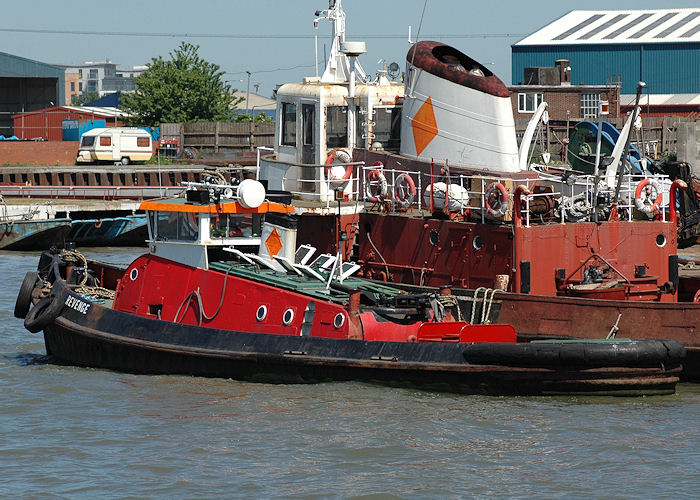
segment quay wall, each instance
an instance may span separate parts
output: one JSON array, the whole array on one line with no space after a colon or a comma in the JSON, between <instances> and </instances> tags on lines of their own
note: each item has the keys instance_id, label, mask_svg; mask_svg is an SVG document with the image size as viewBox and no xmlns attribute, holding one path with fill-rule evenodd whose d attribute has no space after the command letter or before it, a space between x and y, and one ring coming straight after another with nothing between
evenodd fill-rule
<instances>
[{"instance_id":1,"label":"quay wall","mask_svg":"<svg viewBox=\"0 0 700 500\"><path fill-rule=\"evenodd\" d=\"M41 166L64 166L75 165L75 161L78 152L79 142L75 141L0 141L0 166L24 165Z\"/></svg>"}]
</instances>

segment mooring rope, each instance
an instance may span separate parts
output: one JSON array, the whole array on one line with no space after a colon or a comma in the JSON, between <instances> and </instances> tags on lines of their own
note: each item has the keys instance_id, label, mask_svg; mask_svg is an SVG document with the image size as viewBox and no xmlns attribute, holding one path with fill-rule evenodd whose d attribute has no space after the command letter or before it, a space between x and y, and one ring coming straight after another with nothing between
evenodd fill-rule
<instances>
[{"instance_id":1,"label":"mooring rope","mask_svg":"<svg viewBox=\"0 0 700 500\"><path fill-rule=\"evenodd\" d=\"M115 291L99 286L90 286L86 285L88 277L88 265L87 260L83 254L78 251L64 249L61 252L62 259L67 263L81 263L84 270L81 282L76 285L72 290L83 295L97 298L112 299L115 297Z\"/></svg>"}]
</instances>

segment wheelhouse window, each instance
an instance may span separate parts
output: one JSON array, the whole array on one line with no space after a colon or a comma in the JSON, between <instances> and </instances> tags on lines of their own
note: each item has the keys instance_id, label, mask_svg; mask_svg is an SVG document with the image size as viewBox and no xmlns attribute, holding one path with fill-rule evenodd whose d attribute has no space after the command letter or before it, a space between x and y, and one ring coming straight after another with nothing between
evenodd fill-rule
<instances>
[{"instance_id":1,"label":"wheelhouse window","mask_svg":"<svg viewBox=\"0 0 700 500\"><path fill-rule=\"evenodd\" d=\"M374 107L374 135L373 142L381 144L384 149L391 150L398 150L400 146L400 134L401 112L401 106L397 107Z\"/></svg>"},{"instance_id":2,"label":"wheelhouse window","mask_svg":"<svg viewBox=\"0 0 700 500\"><path fill-rule=\"evenodd\" d=\"M598 110L600 99L600 94L590 93L582 93L581 96L581 115L584 119L589 118L597 118L598 114Z\"/></svg>"},{"instance_id":3,"label":"wheelhouse window","mask_svg":"<svg viewBox=\"0 0 700 500\"><path fill-rule=\"evenodd\" d=\"M240 214L217 214L211 216L210 223L210 234L212 238L221 238L248 237L253 236L253 218L252 214L238 215Z\"/></svg>"},{"instance_id":4,"label":"wheelhouse window","mask_svg":"<svg viewBox=\"0 0 700 500\"><path fill-rule=\"evenodd\" d=\"M155 212L155 216L149 216L149 221L151 225L151 232L156 240L162 240L167 241L171 240L178 241L196 241L198 236L199 214L187 212Z\"/></svg>"},{"instance_id":5,"label":"wheelhouse window","mask_svg":"<svg viewBox=\"0 0 700 500\"><path fill-rule=\"evenodd\" d=\"M326 148L347 147L348 143L347 114L347 106L326 106Z\"/></svg>"},{"instance_id":6,"label":"wheelhouse window","mask_svg":"<svg viewBox=\"0 0 700 500\"><path fill-rule=\"evenodd\" d=\"M281 141L281 145L290 146L296 146L296 112L297 108L296 104L288 103L282 103L282 120Z\"/></svg>"},{"instance_id":7,"label":"wheelhouse window","mask_svg":"<svg viewBox=\"0 0 700 500\"><path fill-rule=\"evenodd\" d=\"M534 113L538 107L543 101L543 93L518 93L518 113Z\"/></svg>"}]
</instances>

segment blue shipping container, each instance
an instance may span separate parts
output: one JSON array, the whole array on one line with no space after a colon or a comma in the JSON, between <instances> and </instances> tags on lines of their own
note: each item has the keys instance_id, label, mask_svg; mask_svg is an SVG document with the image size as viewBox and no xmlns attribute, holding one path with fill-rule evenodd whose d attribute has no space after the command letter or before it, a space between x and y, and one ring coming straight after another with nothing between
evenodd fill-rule
<instances>
[{"instance_id":1,"label":"blue shipping container","mask_svg":"<svg viewBox=\"0 0 700 500\"><path fill-rule=\"evenodd\" d=\"M102 128L106 127L106 120L89 120L85 121L73 120L62 120L62 141L79 141L82 134L94 128Z\"/></svg>"}]
</instances>

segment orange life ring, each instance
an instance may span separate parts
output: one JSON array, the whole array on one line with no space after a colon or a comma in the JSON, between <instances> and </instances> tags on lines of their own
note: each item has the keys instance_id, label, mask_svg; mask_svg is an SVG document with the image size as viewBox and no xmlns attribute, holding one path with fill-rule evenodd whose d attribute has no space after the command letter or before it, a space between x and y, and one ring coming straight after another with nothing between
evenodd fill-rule
<instances>
[{"instance_id":1,"label":"orange life ring","mask_svg":"<svg viewBox=\"0 0 700 500\"><path fill-rule=\"evenodd\" d=\"M635 205L637 209L647 214L652 214L657 212L663 201L663 194L657 182L649 178L646 178L641 181L638 184L635 191ZM654 202L650 205L645 204L641 197L644 190L646 192L647 196L651 194L652 190L656 190L657 194Z\"/></svg>"},{"instance_id":2,"label":"orange life ring","mask_svg":"<svg viewBox=\"0 0 700 500\"><path fill-rule=\"evenodd\" d=\"M372 203L380 203L386 197L388 189L388 184L386 178L380 169L376 169L368 172L365 184L365 198ZM382 162L376 162L371 166L383 167Z\"/></svg>"},{"instance_id":3,"label":"orange life ring","mask_svg":"<svg viewBox=\"0 0 700 500\"><path fill-rule=\"evenodd\" d=\"M696 291L693 297L693 302L696 303L700 302L700 289Z\"/></svg>"},{"instance_id":4,"label":"orange life ring","mask_svg":"<svg viewBox=\"0 0 700 500\"><path fill-rule=\"evenodd\" d=\"M488 186L485 192L485 206L487 211L491 216L500 218L505 215L509 198L508 192L500 182L494 182ZM491 198L494 194L498 196L491 202Z\"/></svg>"},{"instance_id":5,"label":"orange life ring","mask_svg":"<svg viewBox=\"0 0 700 500\"><path fill-rule=\"evenodd\" d=\"M94 227L97 228L101 228L103 224L103 220L101 219L98 220L98 221L94 223Z\"/></svg>"},{"instance_id":6,"label":"orange life ring","mask_svg":"<svg viewBox=\"0 0 700 500\"><path fill-rule=\"evenodd\" d=\"M346 149L340 148L334 148L329 153L325 163L326 167L326 175L328 180L333 181L345 181L351 178L353 171L353 165L345 165L345 169L344 174L340 176L333 170L337 159L339 163L346 164L352 162L352 158L350 154ZM342 166L337 164L336 169Z\"/></svg>"},{"instance_id":7,"label":"orange life ring","mask_svg":"<svg viewBox=\"0 0 700 500\"><path fill-rule=\"evenodd\" d=\"M399 207L405 209L409 207L414 201L416 193L416 188L415 183L412 178L408 173L402 173L396 177L394 188L394 198L398 203Z\"/></svg>"}]
</instances>

